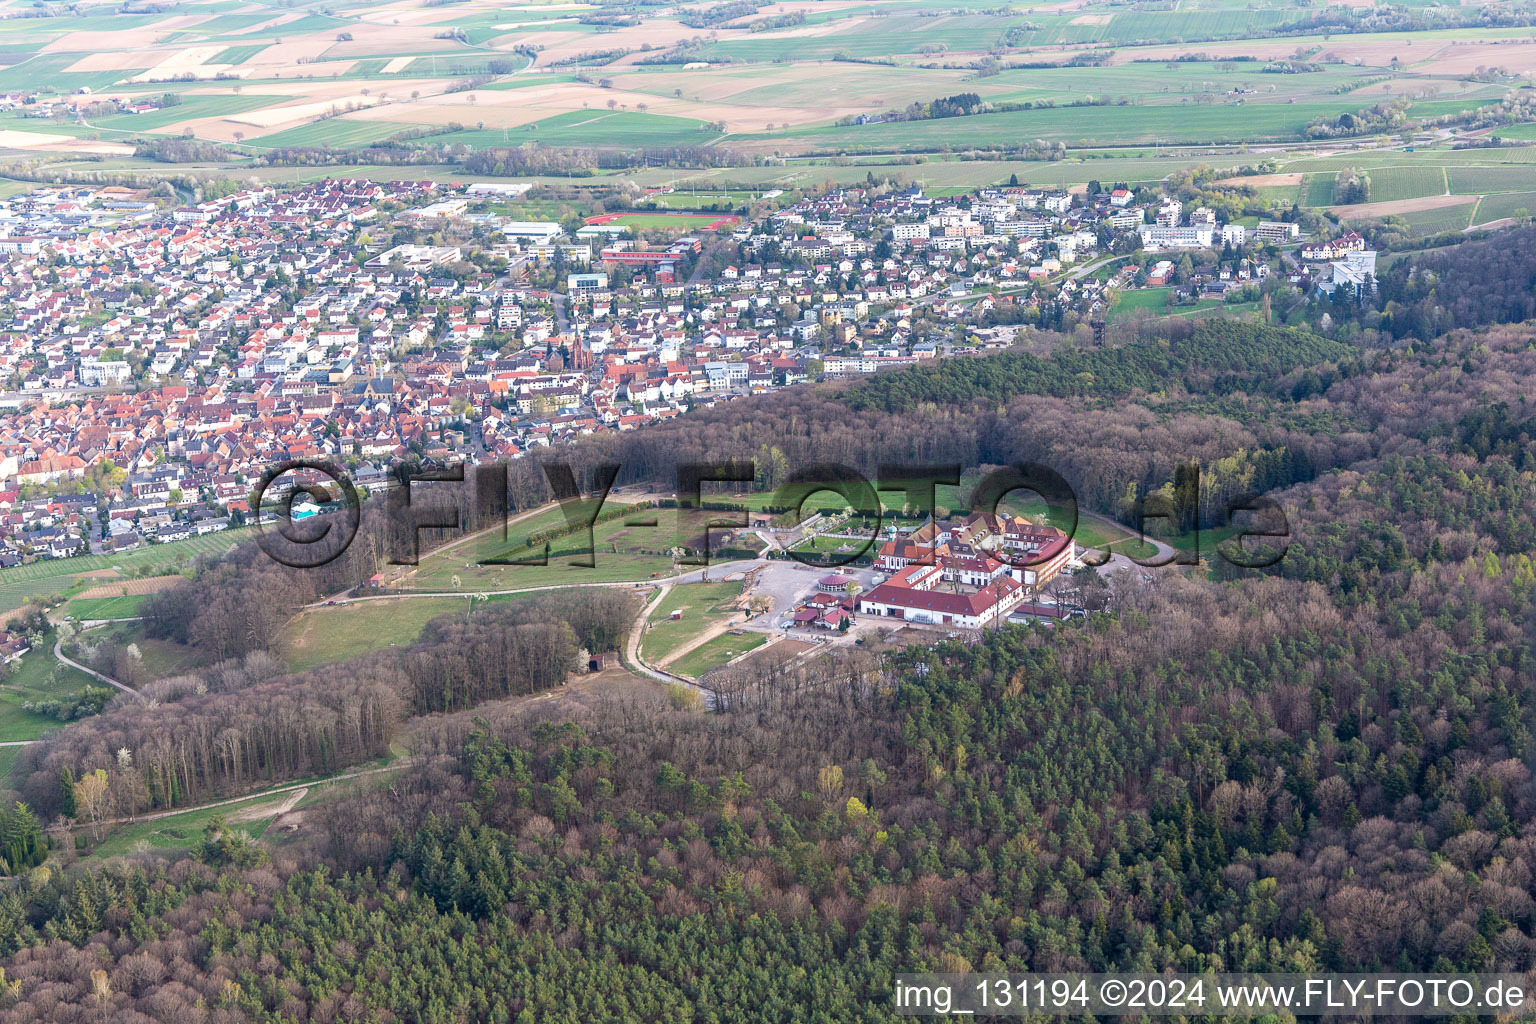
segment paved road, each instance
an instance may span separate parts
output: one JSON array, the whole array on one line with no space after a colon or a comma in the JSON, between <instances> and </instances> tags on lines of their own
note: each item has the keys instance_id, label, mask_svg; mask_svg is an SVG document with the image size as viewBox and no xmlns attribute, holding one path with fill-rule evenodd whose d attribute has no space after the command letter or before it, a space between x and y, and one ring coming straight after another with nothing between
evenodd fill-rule
<instances>
[{"instance_id":1,"label":"paved road","mask_svg":"<svg viewBox=\"0 0 1536 1024\"><path fill-rule=\"evenodd\" d=\"M1121 553L1112 553L1109 561L1099 568L1100 575L1111 576L1121 569L1129 569L1136 572L1149 572L1158 570L1139 564ZM1130 532L1124 525L1108 517L1079 508L1079 519L1090 519L1121 532ZM1175 558L1179 552L1166 543L1147 537L1145 541L1156 548L1156 555L1147 557L1148 562L1153 556L1159 560Z\"/></svg>"},{"instance_id":2,"label":"paved road","mask_svg":"<svg viewBox=\"0 0 1536 1024\"><path fill-rule=\"evenodd\" d=\"M87 674L140 700L146 699L139 692L114 679L75 661L62 654L62 640L56 640L53 650L55 658L62 663Z\"/></svg>"},{"instance_id":3,"label":"paved road","mask_svg":"<svg viewBox=\"0 0 1536 1024\"><path fill-rule=\"evenodd\" d=\"M563 337L567 336L569 331L569 322L567 312L567 297L564 293L552 292L550 296L556 318L558 333Z\"/></svg>"}]
</instances>

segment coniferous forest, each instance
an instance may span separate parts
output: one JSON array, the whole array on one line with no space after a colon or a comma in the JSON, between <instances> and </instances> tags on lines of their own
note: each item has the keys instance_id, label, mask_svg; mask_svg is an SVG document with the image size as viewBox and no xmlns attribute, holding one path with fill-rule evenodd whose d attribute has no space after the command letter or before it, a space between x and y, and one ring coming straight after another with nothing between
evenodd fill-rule
<instances>
[{"instance_id":1,"label":"coniferous forest","mask_svg":"<svg viewBox=\"0 0 1536 1024\"><path fill-rule=\"evenodd\" d=\"M640 603L625 590L573 589L431 622L416 643L300 674L286 672L269 643L283 609L359 577L360 548L308 578L243 549L146 605L147 630L204 651L208 667L155 683L21 754L0 822L8 879L0 893L0 1022L273 1022L890 1021L889 984L897 971L1530 971L1536 939L1536 816L1531 681L1536 670L1535 327L1496 323L1423 338L1382 330L1347 344L1299 330L1215 322L1173 325L1119 345L1010 353L738 403L557 453L584 474L617 461L629 479L661 479L694 456L842 462L871 472L880 462L1046 463L1066 476L1085 508L1121 516L1139 494L1171 494L1190 526L1217 526L1227 497L1260 491L1284 508L1291 533L1283 559L1256 571L1224 563L1121 574L1105 584L1086 619L806 662L767 659L715 676L719 711L638 688L580 702L519 701L558 686L584 651L621 650ZM214 816L184 854L142 853L84 862L46 830L60 815L109 828L116 818L199 804L373 762L395 748L410 752L388 783L337 790L301 840L254 840ZM533 465L510 478L514 508L543 500ZM1200 493L1183 497L1175 472L1200 465Z\"/></svg>"}]
</instances>

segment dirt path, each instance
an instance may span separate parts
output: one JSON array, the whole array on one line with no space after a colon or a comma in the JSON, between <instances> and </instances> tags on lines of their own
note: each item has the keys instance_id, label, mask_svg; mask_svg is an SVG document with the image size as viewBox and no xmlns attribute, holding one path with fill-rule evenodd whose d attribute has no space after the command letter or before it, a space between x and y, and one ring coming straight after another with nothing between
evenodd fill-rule
<instances>
[{"instance_id":1,"label":"dirt path","mask_svg":"<svg viewBox=\"0 0 1536 1024\"><path fill-rule=\"evenodd\" d=\"M140 815L105 819L95 825L102 826L153 821L198 811L254 801L279 794L301 791L299 798L310 788L352 779L400 771L419 763L417 758L405 758L388 766L339 774L321 780L289 784L261 792L200 804ZM77 827L91 827L90 823L79 823Z\"/></svg>"},{"instance_id":2,"label":"dirt path","mask_svg":"<svg viewBox=\"0 0 1536 1024\"><path fill-rule=\"evenodd\" d=\"M1418 212L1473 203L1479 198L1474 195L1435 195L1412 199L1371 203L1335 205L1326 208L1331 212L1354 219L1370 218Z\"/></svg>"},{"instance_id":3,"label":"dirt path","mask_svg":"<svg viewBox=\"0 0 1536 1024\"><path fill-rule=\"evenodd\" d=\"M652 599L642 608L633 625L626 643L625 661L635 671L663 683L676 683L687 687L700 694L708 707L712 696L693 680L649 665L642 660L640 653L640 643L644 630L644 626L650 614L664 600L671 589L673 583L667 583L658 588Z\"/></svg>"},{"instance_id":4,"label":"dirt path","mask_svg":"<svg viewBox=\"0 0 1536 1024\"><path fill-rule=\"evenodd\" d=\"M663 659L657 663L657 667L664 667L671 664L702 645L740 626L731 621L713 625L690 641L676 648Z\"/></svg>"},{"instance_id":5,"label":"dirt path","mask_svg":"<svg viewBox=\"0 0 1536 1024\"><path fill-rule=\"evenodd\" d=\"M293 791L276 809L264 804L234 812L227 819L228 824L234 824L271 818L275 819L291 811L308 792L309 786Z\"/></svg>"}]
</instances>

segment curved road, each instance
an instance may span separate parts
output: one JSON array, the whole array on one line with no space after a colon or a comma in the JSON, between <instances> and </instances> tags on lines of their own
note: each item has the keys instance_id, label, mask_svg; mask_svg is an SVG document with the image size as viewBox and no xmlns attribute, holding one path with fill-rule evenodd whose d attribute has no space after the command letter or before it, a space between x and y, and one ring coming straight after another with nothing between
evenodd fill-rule
<instances>
[{"instance_id":1,"label":"curved road","mask_svg":"<svg viewBox=\"0 0 1536 1024\"><path fill-rule=\"evenodd\" d=\"M640 654L641 641L649 614L664 600L674 584L674 580L658 588L653 598L644 605L631 628L626 644L624 663L632 670L661 683L681 685L699 695L706 709L712 710L716 704L714 694L701 686L695 680L674 674L664 669L653 667L643 661Z\"/></svg>"},{"instance_id":2,"label":"curved road","mask_svg":"<svg viewBox=\"0 0 1536 1024\"><path fill-rule=\"evenodd\" d=\"M62 640L56 640L53 650L54 657L62 663L89 675L123 692L131 695L140 700L146 699L139 692L114 679L75 661L62 654Z\"/></svg>"}]
</instances>

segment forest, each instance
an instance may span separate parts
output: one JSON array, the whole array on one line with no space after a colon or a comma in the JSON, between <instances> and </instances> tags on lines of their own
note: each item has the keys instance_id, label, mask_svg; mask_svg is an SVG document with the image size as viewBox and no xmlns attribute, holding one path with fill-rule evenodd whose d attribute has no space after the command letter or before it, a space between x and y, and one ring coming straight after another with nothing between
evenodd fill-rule
<instances>
[{"instance_id":1,"label":"forest","mask_svg":"<svg viewBox=\"0 0 1536 1024\"><path fill-rule=\"evenodd\" d=\"M95 822L231 796L290 780L333 772L387 756L407 721L416 716L473 708L486 701L538 692L560 684L577 666L578 650L613 650L639 610L634 597L626 592L591 589L557 592L434 619L414 644L299 674L286 674L269 646L252 649L193 674L175 676L149 684L142 691L150 700L117 699L105 711L24 750L14 772L24 799L46 821L60 814ZM77 781L97 771L105 771L107 784L87 808L78 805Z\"/></svg>"},{"instance_id":2,"label":"forest","mask_svg":"<svg viewBox=\"0 0 1536 1024\"><path fill-rule=\"evenodd\" d=\"M1086 506L1117 513L1131 495L1162 491L1188 503L1191 522L1215 524L1223 495L1263 491L1285 508L1292 536L1278 564L1116 574L1089 618L809 661L763 657L714 676L715 712L642 689L581 703L507 701L551 687L578 651L619 647L638 609L625 590L571 589L435 619L412 646L293 676L267 647L278 612L240 613L243 594L291 603L354 579L394 541L370 512L360 541L327 567L295 573L248 548L148 603L148 628L216 654L214 667L153 684L23 754L0 838L26 868L0 891L0 1023L176 1021L885 1021L892 974L912 970L1530 971L1536 935L1536 782L1530 769L1536 600L1532 336L1529 324L1457 327L1424 341L1374 331L1346 344L1304 331L1216 322L1172 326L1119 347L1012 353L738 403L563 452L584 480L615 461L624 479L665 479L681 461L752 457L768 478L812 456L874 472L881 462L957 462L970 469L1033 459L1061 471ZM38 830L61 814L91 822L385 757L394 745L410 754L389 782L328 797L320 827L301 840L252 843L216 818L184 857L150 852L90 863ZM523 508L548 492L539 466L514 467L503 503ZM459 506L466 525L497 504L482 493ZM1198 494L1174 486L1191 462L1203 471Z\"/></svg>"},{"instance_id":3,"label":"forest","mask_svg":"<svg viewBox=\"0 0 1536 1024\"><path fill-rule=\"evenodd\" d=\"M1412 258L1394 261L1378 270L1375 294L1364 304L1338 301L1320 303L1315 314L1381 331L1396 339L1414 339L1424 343L1452 329L1503 323L1516 323L1536 317L1536 226L1502 232L1493 238L1427 251Z\"/></svg>"}]
</instances>

